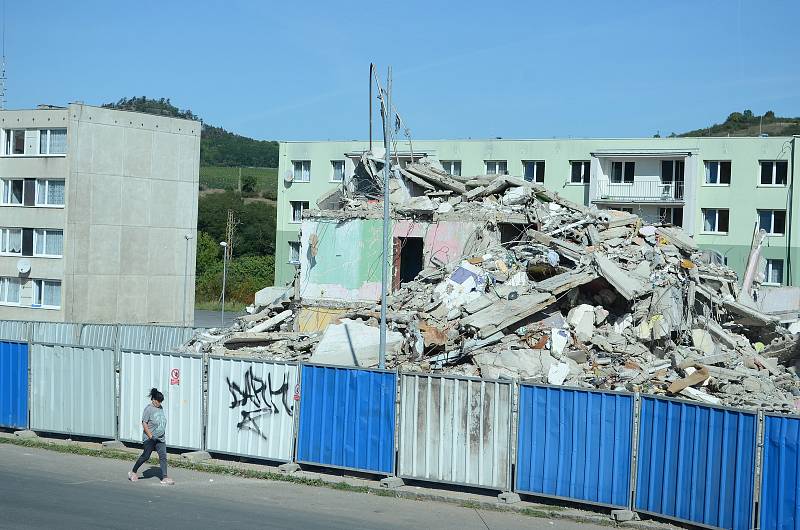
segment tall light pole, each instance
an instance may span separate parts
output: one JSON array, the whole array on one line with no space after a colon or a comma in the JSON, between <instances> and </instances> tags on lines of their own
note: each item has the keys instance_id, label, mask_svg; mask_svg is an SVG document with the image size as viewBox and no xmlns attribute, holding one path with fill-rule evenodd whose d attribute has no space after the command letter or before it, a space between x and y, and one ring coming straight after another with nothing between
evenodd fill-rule
<instances>
[{"instance_id":1,"label":"tall light pole","mask_svg":"<svg viewBox=\"0 0 800 530\"><path fill-rule=\"evenodd\" d=\"M382 245L381 295L379 339L379 369L385 369L386 353L387 315L387 297L389 273L389 259L388 254L389 248L390 224L389 183L391 168L391 156L390 152L392 119L391 100L391 66L387 71L386 89L382 97L382 113L384 133L384 146L383 191L383 222Z\"/></svg>"},{"instance_id":2,"label":"tall light pole","mask_svg":"<svg viewBox=\"0 0 800 530\"><path fill-rule=\"evenodd\" d=\"M183 299L183 323L186 327L188 318L187 313L188 284L188 277L189 249L189 242L192 237L192 234L185 234L184 236L186 241L185 256L184 286Z\"/></svg>"},{"instance_id":3,"label":"tall light pole","mask_svg":"<svg viewBox=\"0 0 800 530\"><path fill-rule=\"evenodd\" d=\"M223 276L222 293L221 316L221 327L225 327L224 321L225 305L225 301L226 281L227 271L228 243L224 241L219 243L223 250Z\"/></svg>"}]
</instances>

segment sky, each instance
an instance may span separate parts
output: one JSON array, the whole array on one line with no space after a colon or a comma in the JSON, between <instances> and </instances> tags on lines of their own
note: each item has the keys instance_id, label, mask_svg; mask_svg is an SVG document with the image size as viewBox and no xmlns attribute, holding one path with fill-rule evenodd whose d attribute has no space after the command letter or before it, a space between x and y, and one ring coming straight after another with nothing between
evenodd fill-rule
<instances>
[{"instance_id":1,"label":"sky","mask_svg":"<svg viewBox=\"0 0 800 530\"><path fill-rule=\"evenodd\" d=\"M42 103L63 105L74 100L96 105L132 96L164 97L180 108L189 108L207 122L253 138L281 140L360 140L368 137L369 63L374 62L383 78L389 65L393 71L393 103L415 139L474 138L633 137L681 132L724 121L729 112L750 108L756 115L772 109L777 115L800 116L800 51L796 39L800 9L797 0L753 1L749 0L512 2L434 1L391 2L143 0L132 2L102 0L5 2L7 108L29 108Z\"/></svg>"}]
</instances>

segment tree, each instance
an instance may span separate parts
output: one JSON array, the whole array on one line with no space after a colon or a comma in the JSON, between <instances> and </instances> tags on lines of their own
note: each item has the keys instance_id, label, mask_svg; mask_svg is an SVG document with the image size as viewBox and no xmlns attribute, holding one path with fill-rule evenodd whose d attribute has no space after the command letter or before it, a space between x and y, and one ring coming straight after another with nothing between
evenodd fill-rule
<instances>
[{"instance_id":1,"label":"tree","mask_svg":"<svg viewBox=\"0 0 800 530\"><path fill-rule=\"evenodd\" d=\"M746 122L747 121L753 120L754 116L752 110L748 109L747 109L743 111L742 116Z\"/></svg>"},{"instance_id":2,"label":"tree","mask_svg":"<svg viewBox=\"0 0 800 530\"><path fill-rule=\"evenodd\" d=\"M196 260L196 275L200 276L207 271L212 269L216 263L220 262L221 256L220 245L207 232L198 232Z\"/></svg>"},{"instance_id":3,"label":"tree","mask_svg":"<svg viewBox=\"0 0 800 530\"><path fill-rule=\"evenodd\" d=\"M726 120L726 123L735 123L742 122L743 120L743 114L739 112L734 112L730 114Z\"/></svg>"}]
</instances>

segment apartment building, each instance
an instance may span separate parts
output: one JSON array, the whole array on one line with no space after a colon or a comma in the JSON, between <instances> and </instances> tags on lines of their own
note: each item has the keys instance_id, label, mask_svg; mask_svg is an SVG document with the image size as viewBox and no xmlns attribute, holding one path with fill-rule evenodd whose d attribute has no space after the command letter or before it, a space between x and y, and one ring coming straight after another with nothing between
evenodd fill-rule
<instances>
[{"instance_id":1,"label":"apartment building","mask_svg":"<svg viewBox=\"0 0 800 530\"><path fill-rule=\"evenodd\" d=\"M151 322L182 324L190 321L193 309L200 136L200 122L101 108L75 103L64 107L42 106L34 110L0 110L0 319L59 321L140 323Z\"/></svg>"},{"instance_id":2,"label":"apartment building","mask_svg":"<svg viewBox=\"0 0 800 530\"><path fill-rule=\"evenodd\" d=\"M426 156L438 158L448 172L460 175L511 174L543 185L568 199L586 205L630 211L651 222L666 222L679 225L694 236L701 247L714 252L742 276L756 228L763 228L768 233L762 253L768 285L800 285L800 268L791 266L798 260L797 222L791 212L798 198L792 182L800 163L795 156L797 137L723 137L701 138L471 140L414 141L412 153L408 144L398 143L399 162ZM352 175L359 154L370 147L364 141L328 142L284 142L280 144L275 285L285 285L293 280L300 258L299 227L303 209L316 207L316 200Z\"/></svg>"}]
</instances>

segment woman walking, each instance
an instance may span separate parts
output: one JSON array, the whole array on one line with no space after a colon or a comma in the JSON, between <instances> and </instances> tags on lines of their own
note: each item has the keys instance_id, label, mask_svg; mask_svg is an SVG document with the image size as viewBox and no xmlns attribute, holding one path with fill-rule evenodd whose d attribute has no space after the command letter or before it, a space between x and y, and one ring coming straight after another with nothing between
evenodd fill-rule
<instances>
[{"instance_id":1,"label":"woman walking","mask_svg":"<svg viewBox=\"0 0 800 530\"><path fill-rule=\"evenodd\" d=\"M149 459L154 449L158 453L162 480L161 485L173 485L174 481L167 476L167 458L165 438L165 432L167 421L162 405L165 396L155 388L152 388L149 395L151 401L145 408L142 416L143 438L143 452L127 476L132 483L138 480L138 469Z\"/></svg>"}]
</instances>

